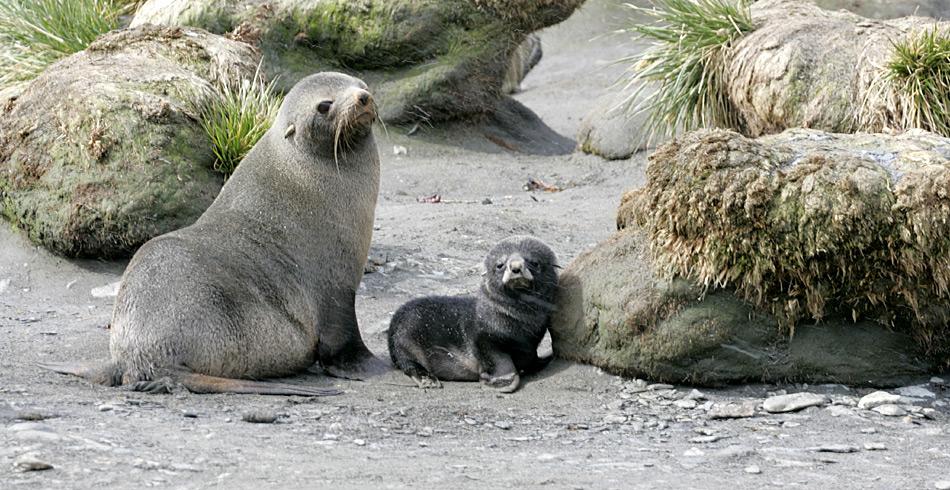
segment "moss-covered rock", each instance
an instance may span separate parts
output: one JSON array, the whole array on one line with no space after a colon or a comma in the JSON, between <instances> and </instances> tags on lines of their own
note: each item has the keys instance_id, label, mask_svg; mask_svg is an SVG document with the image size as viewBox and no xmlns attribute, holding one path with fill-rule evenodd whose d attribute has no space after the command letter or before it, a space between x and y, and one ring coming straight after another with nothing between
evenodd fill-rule
<instances>
[{"instance_id":1,"label":"moss-covered rock","mask_svg":"<svg viewBox=\"0 0 950 490\"><path fill-rule=\"evenodd\" d=\"M831 318L819 325L800 325L793 338L780 332L775 317L760 312L725 289L704 294L704 288L679 278L669 279L654 272L648 238L641 230L629 229L620 232L573 261L560 276L561 291L551 329L554 351L559 357L596 365L618 375L645 377L656 381L710 385L740 382L769 382L790 381L884 386L901 384L909 377L924 374L931 368L910 336L871 322L853 322L849 319Z\"/></svg>"},{"instance_id":2,"label":"moss-covered rock","mask_svg":"<svg viewBox=\"0 0 950 490\"><path fill-rule=\"evenodd\" d=\"M149 238L185 226L197 218L216 196L223 180L211 169L214 160L208 139L197 122L193 107L206 97L214 81L235 81L252 77L260 57L252 47L195 29L152 26L114 32L93 43L87 50L60 61L4 103L0 127L0 199L3 215L28 234L33 241L66 256L114 257L128 255Z\"/></svg>"},{"instance_id":3,"label":"moss-covered rock","mask_svg":"<svg viewBox=\"0 0 950 490\"><path fill-rule=\"evenodd\" d=\"M692 132L663 146L650 159L647 185L626 195L618 213L619 227L642 226L649 237L657 267L664 277L683 276L709 288L733 288L743 298L774 314L790 334L802 318L821 320L827 317L867 318L914 335L937 363L950 362L950 288L950 139L918 130L895 136L876 134L835 134L799 129L753 140L723 129Z\"/></svg>"},{"instance_id":4,"label":"moss-covered rock","mask_svg":"<svg viewBox=\"0 0 950 490\"><path fill-rule=\"evenodd\" d=\"M368 81L381 103L380 116L387 122L403 123L424 120L447 120L490 112L504 95L505 77L513 57L519 57L518 47L530 32L566 19L584 0L275 0L267 2L256 0L148 0L136 14L131 25L156 24L197 26L258 45L263 53L265 71L286 90L303 77L317 71L335 70L348 72Z\"/></svg>"}]
</instances>

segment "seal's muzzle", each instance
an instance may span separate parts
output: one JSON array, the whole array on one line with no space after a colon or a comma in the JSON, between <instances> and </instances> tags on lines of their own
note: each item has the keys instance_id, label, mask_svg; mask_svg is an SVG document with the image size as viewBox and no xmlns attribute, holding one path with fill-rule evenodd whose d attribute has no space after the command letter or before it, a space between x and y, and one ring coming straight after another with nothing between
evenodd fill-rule
<instances>
[{"instance_id":1,"label":"seal's muzzle","mask_svg":"<svg viewBox=\"0 0 950 490\"><path fill-rule=\"evenodd\" d=\"M506 265L506 269L502 278L502 282L505 286L515 288L526 288L530 286L534 278L530 270L526 265L522 256L516 254L509 258Z\"/></svg>"}]
</instances>

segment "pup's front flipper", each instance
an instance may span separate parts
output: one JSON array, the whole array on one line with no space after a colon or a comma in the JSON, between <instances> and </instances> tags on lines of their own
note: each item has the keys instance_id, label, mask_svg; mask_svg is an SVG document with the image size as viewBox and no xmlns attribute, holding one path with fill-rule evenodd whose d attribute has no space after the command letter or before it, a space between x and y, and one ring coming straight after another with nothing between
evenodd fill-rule
<instances>
[{"instance_id":1,"label":"pup's front flipper","mask_svg":"<svg viewBox=\"0 0 950 490\"><path fill-rule=\"evenodd\" d=\"M513 372L494 376L486 372L481 374L481 381L483 385L490 387L504 393L511 393L517 390L520 386L520 377L517 372Z\"/></svg>"}]
</instances>

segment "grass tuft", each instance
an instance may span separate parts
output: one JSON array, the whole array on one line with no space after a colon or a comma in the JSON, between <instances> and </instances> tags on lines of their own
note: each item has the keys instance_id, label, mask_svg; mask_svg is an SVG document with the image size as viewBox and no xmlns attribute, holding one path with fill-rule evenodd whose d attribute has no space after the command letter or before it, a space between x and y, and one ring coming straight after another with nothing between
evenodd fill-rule
<instances>
[{"instance_id":1,"label":"grass tuft","mask_svg":"<svg viewBox=\"0 0 950 490\"><path fill-rule=\"evenodd\" d=\"M617 61L630 65L627 88L637 87L624 103L628 111L635 113L647 111L649 136L660 134L672 135L679 129L687 131L701 127L720 127L740 129L741 120L728 98L725 86L726 63L729 51L736 41L754 29L747 0L652 0L653 9L627 4L632 9L656 22L636 24L626 30L639 38L651 41L653 47L641 53ZM656 95L637 103L641 90L651 83L657 86Z\"/></svg>"},{"instance_id":2,"label":"grass tuft","mask_svg":"<svg viewBox=\"0 0 950 490\"><path fill-rule=\"evenodd\" d=\"M64 57L82 50L101 35L119 27L119 18L129 7L127 1L115 0L0 0L0 88L33 78L49 65Z\"/></svg>"},{"instance_id":3,"label":"grass tuft","mask_svg":"<svg viewBox=\"0 0 950 490\"><path fill-rule=\"evenodd\" d=\"M271 126L276 117L282 101L282 97L275 88L275 80L266 83L259 70L251 80L246 79L237 84L223 82L216 85L210 98L199 110L201 124L210 139L215 157L214 169L226 175L233 173L239 163Z\"/></svg>"},{"instance_id":4,"label":"grass tuft","mask_svg":"<svg viewBox=\"0 0 950 490\"><path fill-rule=\"evenodd\" d=\"M898 104L902 108L897 123L900 128L921 128L950 137L950 55L950 35L940 32L935 28L908 37L894 43L892 56L886 66L887 70L885 77L898 99Z\"/></svg>"}]
</instances>

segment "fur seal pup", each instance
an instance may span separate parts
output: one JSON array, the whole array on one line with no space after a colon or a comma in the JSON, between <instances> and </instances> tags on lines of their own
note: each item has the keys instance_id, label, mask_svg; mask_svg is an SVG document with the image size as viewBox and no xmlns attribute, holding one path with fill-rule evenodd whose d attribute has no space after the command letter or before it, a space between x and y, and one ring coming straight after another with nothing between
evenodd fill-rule
<instances>
[{"instance_id":1,"label":"fur seal pup","mask_svg":"<svg viewBox=\"0 0 950 490\"><path fill-rule=\"evenodd\" d=\"M375 101L361 80L339 73L318 73L300 80L285 97L274 125L244 158L213 203L194 224L150 240L137 251L124 274L113 311L110 341L111 361L96 366L68 363L42 366L110 386L130 384L140 391L166 391L176 383L195 393L241 393L326 396L340 391L256 380L294 375L319 362L331 375L358 378L387 367L366 348L359 333L354 300L370 244L379 184L379 158L371 127L377 116Z\"/></svg>"},{"instance_id":2,"label":"fur seal pup","mask_svg":"<svg viewBox=\"0 0 950 490\"><path fill-rule=\"evenodd\" d=\"M400 307L392 318L388 333L388 345L393 363L423 388L441 388L440 380L477 381L504 392L514 392L520 385L520 373L531 374L545 368L551 357L537 357L537 348L548 328L558 286L556 256L546 244L532 237L513 237L496 244L485 259L486 272L478 293L473 296L432 296L412 300Z\"/></svg>"}]
</instances>

